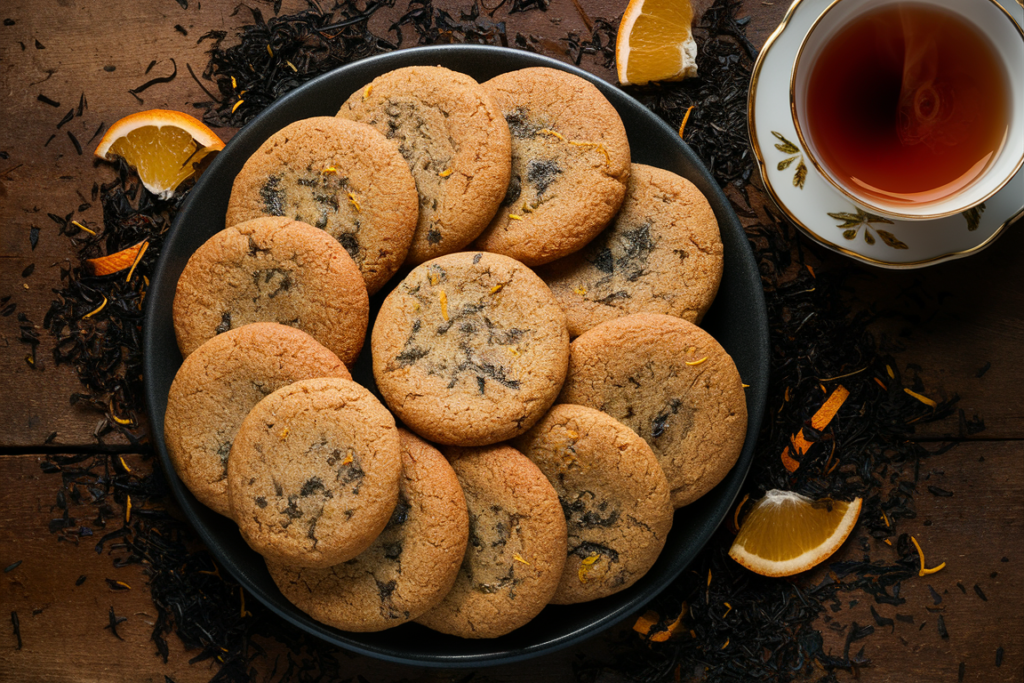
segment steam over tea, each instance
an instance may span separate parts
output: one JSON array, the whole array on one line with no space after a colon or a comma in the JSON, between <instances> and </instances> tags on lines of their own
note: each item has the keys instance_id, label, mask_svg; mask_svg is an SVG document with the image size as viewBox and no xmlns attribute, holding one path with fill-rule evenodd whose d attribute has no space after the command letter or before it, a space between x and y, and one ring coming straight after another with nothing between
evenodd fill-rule
<instances>
[{"instance_id":1,"label":"steam over tea","mask_svg":"<svg viewBox=\"0 0 1024 683\"><path fill-rule=\"evenodd\" d=\"M972 24L946 10L922 4L910 3L885 7L862 15L838 31L821 52L811 71L807 92L807 130L820 157L836 179L854 191L890 202L921 203L949 197L979 177L998 153L1005 140L1010 118L1009 79L994 45Z\"/></svg>"}]
</instances>

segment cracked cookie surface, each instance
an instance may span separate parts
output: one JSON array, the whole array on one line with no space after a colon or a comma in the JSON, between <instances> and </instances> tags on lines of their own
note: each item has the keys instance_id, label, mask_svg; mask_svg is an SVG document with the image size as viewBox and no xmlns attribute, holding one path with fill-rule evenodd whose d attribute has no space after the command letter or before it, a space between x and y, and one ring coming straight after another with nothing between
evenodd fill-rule
<instances>
[{"instance_id":1,"label":"cracked cookie surface","mask_svg":"<svg viewBox=\"0 0 1024 683\"><path fill-rule=\"evenodd\" d=\"M419 266L386 297L375 323L371 342L374 378L387 404L409 428L425 438L439 443L468 446L486 445L507 439L526 431L552 404L564 379L568 358L568 338L563 314L546 286L533 272L515 260L500 255L476 252L445 255Z\"/></svg>"},{"instance_id":2,"label":"cracked cookie surface","mask_svg":"<svg viewBox=\"0 0 1024 683\"><path fill-rule=\"evenodd\" d=\"M387 629L414 619L441 601L451 589L464 557L468 536L468 519L464 496L454 471L440 452L408 431L399 429L402 446L402 469L398 502L384 530L368 549L353 559L327 569L298 569L268 562L271 576L287 599L318 621L343 630L362 632Z\"/></svg>"},{"instance_id":3,"label":"cracked cookie surface","mask_svg":"<svg viewBox=\"0 0 1024 683\"><path fill-rule=\"evenodd\" d=\"M226 222L228 226L262 216L283 216L307 223L323 230L342 245L359 268L370 294L376 292L398 269L405 259L417 223L418 202L415 184L404 159L385 137L369 125L334 117L315 117L293 123L268 138L247 161L235 179L228 204Z\"/></svg>"},{"instance_id":4,"label":"cracked cookie surface","mask_svg":"<svg viewBox=\"0 0 1024 683\"><path fill-rule=\"evenodd\" d=\"M726 476L738 459L746 436L747 412L743 385L733 360L715 339L692 323L672 316L641 313L606 322L581 335L572 344L569 372L558 402L586 405L611 415L642 437L653 450L669 481L672 503L676 508L688 505L713 488Z\"/></svg>"},{"instance_id":5,"label":"cracked cookie surface","mask_svg":"<svg viewBox=\"0 0 1024 683\"><path fill-rule=\"evenodd\" d=\"M250 411L237 432L228 461L228 484L231 512L245 541L269 561L292 567L328 568L353 558L368 548L389 522L397 502L401 467L401 446L393 417L364 387L343 379L323 378L296 382L267 396Z\"/></svg>"},{"instance_id":6,"label":"cracked cookie surface","mask_svg":"<svg viewBox=\"0 0 1024 683\"><path fill-rule=\"evenodd\" d=\"M513 445L540 468L555 489L567 523L568 539L567 560L552 604L573 604L607 596L628 588L644 575L655 562L671 529L674 509L670 500L667 479L652 450L636 433L605 413L579 405L557 404L531 430L514 441Z\"/></svg>"},{"instance_id":7,"label":"cracked cookie surface","mask_svg":"<svg viewBox=\"0 0 1024 683\"><path fill-rule=\"evenodd\" d=\"M617 212L623 200L629 175L630 153L625 128L616 110L593 84L577 76L555 69L536 67L502 74L483 84L498 104L511 132L512 170L508 189L496 215L473 248L509 255L530 266L548 263L578 250L599 234Z\"/></svg>"},{"instance_id":8,"label":"cracked cookie surface","mask_svg":"<svg viewBox=\"0 0 1024 683\"><path fill-rule=\"evenodd\" d=\"M510 632L530 621L547 605L558 586L566 556L566 526L557 495L549 482L535 465L513 448L501 445L482 448L447 448L443 451L451 463L463 490L469 515L469 542L453 588L441 603L418 618L417 622L437 631L467 638L494 638Z\"/></svg>"},{"instance_id":9,"label":"cracked cookie surface","mask_svg":"<svg viewBox=\"0 0 1024 683\"><path fill-rule=\"evenodd\" d=\"M691 182L671 172L633 163L625 201L612 224L582 250L537 270L565 311L570 334L575 337L603 322L634 313L646 312L673 315L698 324L714 300L722 276L723 250L717 221L707 200Z\"/></svg>"},{"instance_id":10,"label":"cracked cookie surface","mask_svg":"<svg viewBox=\"0 0 1024 683\"><path fill-rule=\"evenodd\" d=\"M227 488L227 461L236 432L251 408L272 392L295 381L320 377L351 379L349 372L337 356L300 329L274 323L252 323L216 336L202 345L183 362L170 388L164 422L164 435L168 452L178 475L200 502L222 515L231 516Z\"/></svg>"},{"instance_id":11,"label":"cracked cookie surface","mask_svg":"<svg viewBox=\"0 0 1024 683\"><path fill-rule=\"evenodd\" d=\"M173 306L173 320L179 348L186 357L208 340L229 330L254 322L276 322L304 330L351 367L362 347L368 322L369 300L365 286L350 256L323 231L287 218L261 218L235 225L214 235L192 255L178 280Z\"/></svg>"},{"instance_id":12,"label":"cracked cookie surface","mask_svg":"<svg viewBox=\"0 0 1024 683\"><path fill-rule=\"evenodd\" d=\"M406 161L415 180L419 198L419 220L405 263L415 265L436 257L461 250L476 238L490 222L506 192L510 171L510 135L502 114L488 92L469 76L440 67L416 66L399 69L383 75L354 93L341 107L337 116L369 124L383 134L398 150Z\"/></svg>"}]
</instances>

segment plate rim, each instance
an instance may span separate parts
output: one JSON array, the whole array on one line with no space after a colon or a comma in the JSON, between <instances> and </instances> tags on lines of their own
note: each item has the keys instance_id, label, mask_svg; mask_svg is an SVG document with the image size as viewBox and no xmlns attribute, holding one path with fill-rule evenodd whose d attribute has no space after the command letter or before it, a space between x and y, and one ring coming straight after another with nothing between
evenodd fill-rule
<instances>
[{"instance_id":1,"label":"plate rim","mask_svg":"<svg viewBox=\"0 0 1024 683\"><path fill-rule=\"evenodd\" d=\"M748 240L743 241L749 246L731 257L747 262L748 286L756 285L757 295L749 328L758 332L755 336L757 364L754 375L744 379L749 383L747 437L731 476L735 476L725 491L725 514L706 528L693 555L667 578L646 588L627 603L609 611L586 625L539 643L465 655L397 656L378 647L345 639L350 634L318 622L309 617L307 621L279 609L258 586L254 586L238 565L220 557L220 540L207 525L199 523L191 507L198 505L174 471L163 437L163 425L152 419L160 400L152 380L145 383L145 400L153 443L173 496L193 528L216 559L221 562L236 581L268 609L294 626L331 644L362 655L394 663L435 668L465 668L509 664L556 652L584 641L614 626L667 589L685 570L711 539L735 502L751 467L767 397L770 362L770 338L766 303L755 257ZM629 104L647 112L653 125L674 138L676 133L667 123L622 89L574 65L535 53L492 45L442 45L406 48L350 62L311 80L275 101L248 124L239 130L229 143L258 134L258 126L252 126L259 118L320 87L318 83L347 68L414 59L425 54L505 55L513 58L525 68L544 66L561 70L586 79L608 97L608 92L615 91ZM166 237L160 258L153 272L151 290L162 291L168 268L164 255L181 232L181 217L185 216L203 182L216 176L221 159L215 159L187 197ZM679 143L698 164L698 169L710 182L727 213L718 219L746 236L731 204L704 164L686 143L679 139ZM147 297L143 334L143 372L147 376L155 361L147 351L155 346L155 297ZM408 64L402 63L390 67L399 68Z\"/></svg>"},{"instance_id":2,"label":"plate rim","mask_svg":"<svg viewBox=\"0 0 1024 683\"><path fill-rule=\"evenodd\" d=\"M759 53L751 73L747 110L750 144L766 191L776 206L803 234L814 242L830 250L875 267L894 270L913 270L967 257L986 249L1005 233L1009 226L1024 217L1024 207L1007 219L984 241L970 248L910 262L891 262L864 255L832 242L818 234L800 220L779 197L768 175L766 161L762 154L754 116L756 96L763 65L772 47L782 36L799 7L805 0L794 0L778 26L768 38ZM808 4L818 1L823 3L829 0L806 0ZM1016 24L1016 17L1009 16Z\"/></svg>"}]
</instances>

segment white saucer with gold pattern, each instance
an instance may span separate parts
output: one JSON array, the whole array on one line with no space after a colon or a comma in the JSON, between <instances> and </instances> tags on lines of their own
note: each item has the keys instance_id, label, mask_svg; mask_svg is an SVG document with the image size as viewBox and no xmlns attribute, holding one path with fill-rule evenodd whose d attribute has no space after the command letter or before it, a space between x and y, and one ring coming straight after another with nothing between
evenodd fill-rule
<instances>
[{"instance_id":1,"label":"white saucer with gold pattern","mask_svg":"<svg viewBox=\"0 0 1024 683\"><path fill-rule=\"evenodd\" d=\"M999 192L980 205L961 214L929 221L899 221L878 216L855 204L823 178L805 157L797 135L790 106L790 77L794 59L806 32L833 0L796 0L762 50L753 70L748 107L749 131L752 145L767 191L782 211L812 240L832 250L879 267L898 269L917 268L970 255L992 244L1010 223L1024 215L1024 170L1019 171ZM1024 24L1024 7L1015 0L998 0L1019 26Z\"/></svg>"}]
</instances>

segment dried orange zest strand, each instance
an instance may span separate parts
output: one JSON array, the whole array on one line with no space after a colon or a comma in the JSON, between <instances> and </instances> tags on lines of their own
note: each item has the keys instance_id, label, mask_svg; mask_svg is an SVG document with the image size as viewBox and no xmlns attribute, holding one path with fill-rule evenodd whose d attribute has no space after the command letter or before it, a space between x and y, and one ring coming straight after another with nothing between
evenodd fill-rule
<instances>
[{"instance_id":1,"label":"dried orange zest strand","mask_svg":"<svg viewBox=\"0 0 1024 683\"><path fill-rule=\"evenodd\" d=\"M148 248L148 240L143 242L136 256L127 276L125 281L129 282L138 264L141 260L145 253Z\"/></svg>"},{"instance_id":2,"label":"dried orange zest strand","mask_svg":"<svg viewBox=\"0 0 1024 683\"><path fill-rule=\"evenodd\" d=\"M509 213L509 218L513 220L522 220L522 216Z\"/></svg>"},{"instance_id":3,"label":"dried orange zest strand","mask_svg":"<svg viewBox=\"0 0 1024 683\"><path fill-rule=\"evenodd\" d=\"M882 518L885 523L887 527L891 528L891 525L884 511L882 511Z\"/></svg>"},{"instance_id":4,"label":"dried orange zest strand","mask_svg":"<svg viewBox=\"0 0 1024 683\"><path fill-rule=\"evenodd\" d=\"M100 306L87 314L83 315L83 319L88 318L98 313L103 310L108 301L104 295L104 300Z\"/></svg>"},{"instance_id":5,"label":"dried orange zest strand","mask_svg":"<svg viewBox=\"0 0 1024 683\"><path fill-rule=\"evenodd\" d=\"M555 131L546 128L538 131L539 133L547 135L553 136L562 141L566 141L566 138L561 134Z\"/></svg>"},{"instance_id":6,"label":"dried orange zest strand","mask_svg":"<svg viewBox=\"0 0 1024 683\"><path fill-rule=\"evenodd\" d=\"M335 167L333 166L328 166L320 173L323 175L333 174L337 175L337 171Z\"/></svg>"},{"instance_id":7,"label":"dried orange zest strand","mask_svg":"<svg viewBox=\"0 0 1024 683\"><path fill-rule=\"evenodd\" d=\"M684 361L685 364L689 366L694 366L699 365L708 360L707 356L695 361Z\"/></svg>"},{"instance_id":8,"label":"dried orange zest strand","mask_svg":"<svg viewBox=\"0 0 1024 683\"><path fill-rule=\"evenodd\" d=\"M830 423L849 396L849 391L840 384L811 418L811 427L820 432ZM808 441L804 436L802 429L790 439L795 455L804 455L813 446L813 442ZM781 458L784 465L789 472L795 472L800 463L791 457L788 446L783 452Z\"/></svg>"},{"instance_id":9,"label":"dried orange zest strand","mask_svg":"<svg viewBox=\"0 0 1024 683\"><path fill-rule=\"evenodd\" d=\"M132 506L130 495L126 497L126 513L125 522L126 524L130 523Z\"/></svg>"},{"instance_id":10,"label":"dried orange zest strand","mask_svg":"<svg viewBox=\"0 0 1024 683\"><path fill-rule=\"evenodd\" d=\"M895 379L894 371L893 371L891 367L887 364L886 366L886 370L888 375L891 379Z\"/></svg>"},{"instance_id":11,"label":"dried orange zest strand","mask_svg":"<svg viewBox=\"0 0 1024 683\"><path fill-rule=\"evenodd\" d=\"M849 391L840 384L828 398L821 408L818 409L812 418L811 425L814 429L820 431L829 424L849 396Z\"/></svg>"},{"instance_id":12,"label":"dried orange zest strand","mask_svg":"<svg viewBox=\"0 0 1024 683\"><path fill-rule=\"evenodd\" d=\"M247 611L245 606L244 589L239 586L240 594L240 618L250 617L253 615ZM226 653L229 650L225 650Z\"/></svg>"},{"instance_id":13,"label":"dried orange zest strand","mask_svg":"<svg viewBox=\"0 0 1024 683\"><path fill-rule=\"evenodd\" d=\"M927 397L917 393L913 391L908 388L904 388L904 392L921 402L933 408L936 408L938 404L933 400Z\"/></svg>"},{"instance_id":14,"label":"dried orange zest strand","mask_svg":"<svg viewBox=\"0 0 1024 683\"><path fill-rule=\"evenodd\" d=\"M808 265L805 266L813 278L817 278L814 270L812 266Z\"/></svg>"},{"instance_id":15,"label":"dried orange zest strand","mask_svg":"<svg viewBox=\"0 0 1024 683\"><path fill-rule=\"evenodd\" d=\"M113 254L87 260L86 263L92 274L96 276L102 276L112 274L128 268L132 266L138 253L145 241L143 241Z\"/></svg>"},{"instance_id":16,"label":"dried orange zest strand","mask_svg":"<svg viewBox=\"0 0 1024 683\"><path fill-rule=\"evenodd\" d=\"M239 107L244 103L244 100L240 99L232 106L231 112L232 114L236 112Z\"/></svg>"},{"instance_id":17,"label":"dried orange zest strand","mask_svg":"<svg viewBox=\"0 0 1024 683\"><path fill-rule=\"evenodd\" d=\"M439 294L441 309L442 316L446 322L449 320L448 307L447 297L445 291L442 290Z\"/></svg>"},{"instance_id":18,"label":"dried orange zest strand","mask_svg":"<svg viewBox=\"0 0 1024 683\"><path fill-rule=\"evenodd\" d=\"M268 44L266 47L268 53L270 57L274 57L274 54L270 46Z\"/></svg>"},{"instance_id":19,"label":"dried orange zest strand","mask_svg":"<svg viewBox=\"0 0 1024 683\"><path fill-rule=\"evenodd\" d=\"M751 385L743 383L742 386L744 389L751 387L749 386Z\"/></svg>"},{"instance_id":20,"label":"dried orange zest strand","mask_svg":"<svg viewBox=\"0 0 1024 683\"><path fill-rule=\"evenodd\" d=\"M368 98L369 97L373 87L372 84L370 84L366 86L366 87L363 94L363 98L364 100Z\"/></svg>"},{"instance_id":21,"label":"dried orange zest strand","mask_svg":"<svg viewBox=\"0 0 1024 683\"><path fill-rule=\"evenodd\" d=\"M493 287L492 288L489 293L491 294L495 294L496 293L502 289L504 285L499 283Z\"/></svg>"},{"instance_id":22,"label":"dried orange zest strand","mask_svg":"<svg viewBox=\"0 0 1024 683\"><path fill-rule=\"evenodd\" d=\"M453 174L453 169L449 168L442 171L439 173L439 177L445 178Z\"/></svg>"},{"instance_id":23,"label":"dried orange zest strand","mask_svg":"<svg viewBox=\"0 0 1024 683\"><path fill-rule=\"evenodd\" d=\"M517 553L512 556L514 560L527 565L530 565L530 563L524 559Z\"/></svg>"},{"instance_id":24,"label":"dried orange zest strand","mask_svg":"<svg viewBox=\"0 0 1024 683\"><path fill-rule=\"evenodd\" d=\"M876 377L874 380L882 389L887 391L887 386L880 379Z\"/></svg>"},{"instance_id":25,"label":"dried orange zest strand","mask_svg":"<svg viewBox=\"0 0 1024 683\"><path fill-rule=\"evenodd\" d=\"M735 528L738 530L740 525L739 520L739 516L741 511L743 507L749 499L749 494L745 494L744 498L742 500L736 508L734 512L734 519L733 519Z\"/></svg>"},{"instance_id":26,"label":"dried orange zest strand","mask_svg":"<svg viewBox=\"0 0 1024 683\"><path fill-rule=\"evenodd\" d=\"M683 618L688 612L687 606L684 602L681 612L677 617L664 631L660 631L650 636L651 642L665 642L679 633Z\"/></svg>"},{"instance_id":27,"label":"dried orange zest strand","mask_svg":"<svg viewBox=\"0 0 1024 683\"><path fill-rule=\"evenodd\" d=\"M121 581L114 581L115 584L121 586L127 590L131 590L131 586L125 582Z\"/></svg>"},{"instance_id":28,"label":"dried orange zest strand","mask_svg":"<svg viewBox=\"0 0 1024 683\"><path fill-rule=\"evenodd\" d=\"M586 577L587 573L592 567L597 562L600 560L600 555L595 553L582 560L581 565L578 571L578 578L581 583L586 583L587 579Z\"/></svg>"},{"instance_id":29,"label":"dried orange zest strand","mask_svg":"<svg viewBox=\"0 0 1024 683\"><path fill-rule=\"evenodd\" d=\"M292 71L297 73L297 68L290 61L286 60L286 64L292 69Z\"/></svg>"},{"instance_id":30,"label":"dried orange zest strand","mask_svg":"<svg viewBox=\"0 0 1024 683\"><path fill-rule=\"evenodd\" d=\"M345 459L341 463L342 465L346 465L352 463L354 458L351 449L347 452Z\"/></svg>"},{"instance_id":31,"label":"dried orange zest strand","mask_svg":"<svg viewBox=\"0 0 1024 683\"><path fill-rule=\"evenodd\" d=\"M820 382L825 382L832 381L855 375L860 373L867 369L867 366L858 370L853 371L849 373L829 378L819 378Z\"/></svg>"},{"instance_id":32,"label":"dried orange zest strand","mask_svg":"<svg viewBox=\"0 0 1024 683\"><path fill-rule=\"evenodd\" d=\"M883 542L890 546L892 546L892 544L890 540L888 539L883 539Z\"/></svg>"},{"instance_id":33,"label":"dried orange zest strand","mask_svg":"<svg viewBox=\"0 0 1024 683\"><path fill-rule=\"evenodd\" d=\"M660 621L660 617L656 611L649 610L639 617L633 626L633 630L643 635L647 635L653 626L654 626Z\"/></svg>"},{"instance_id":34,"label":"dried orange zest strand","mask_svg":"<svg viewBox=\"0 0 1024 683\"><path fill-rule=\"evenodd\" d=\"M936 573L946 567L946 562L944 562L934 568L926 569L924 553L915 537L911 536L911 539L919 555L920 565L919 575L921 577Z\"/></svg>"},{"instance_id":35,"label":"dried orange zest strand","mask_svg":"<svg viewBox=\"0 0 1024 683\"><path fill-rule=\"evenodd\" d=\"M790 454L789 447L786 447L783 451L780 457L783 465L786 470L791 473L795 472L799 468L800 462L794 459Z\"/></svg>"},{"instance_id":36,"label":"dried orange zest strand","mask_svg":"<svg viewBox=\"0 0 1024 683\"><path fill-rule=\"evenodd\" d=\"M72 225L73 225L86 232L94 236L98 233L88 228L82 224L77 221L71 221Z\"/></svg>"},{"instance_id":37,"label":"dried orange zest strand","mask_svg":"<svg viewBox=\"0 0 1024 683\"><path fill-rule=\"evenodd\" d=\"M350 202L355 208L357 212L361 212L361 206L355 194L351 192L348 192L348 195Z\"/></svg>"},{"instance_id":38,"label":"dried orange zest strand","mask_svg":"<svg viewBox=\"0 0 1024 683\"><path fill-rule=\"evenodd\" d=\"M723 603L727 608L726 612L722 615L723 620L732 610L732 607L730 603L726 602L724 603Z\"/></svg>"},{"instance_id":39,"label":"dried orange zest strand","mask_svg":"<svg viewBox=\"0 0 1024 683\"><path fill-rule=\"evenodd\" d=\"M119 456L119 459L120 463L126 472L130 474L131 470L127 463L125 462L124 458Z\"/></svg>"},{"instance_id":40,"label":"dried orange zest strand","mask_svg":"<svg viewBox=\"0 0 1024 683\"><path fill-rule=\"evenodd\" d=\"M679 138L683 138L684 134L685 127L692 111L696 107L691 105L685 113L678 131Z\"/></svg>"}]
</instances>

